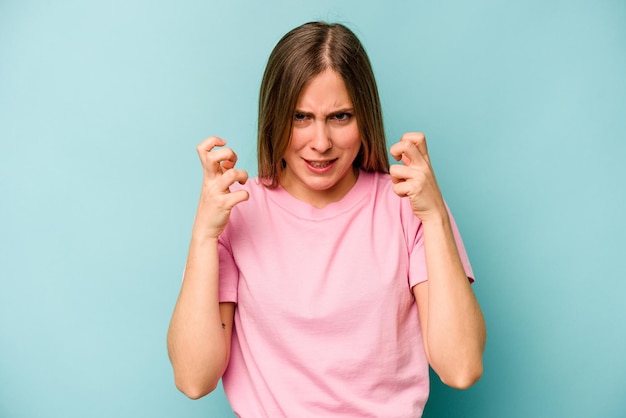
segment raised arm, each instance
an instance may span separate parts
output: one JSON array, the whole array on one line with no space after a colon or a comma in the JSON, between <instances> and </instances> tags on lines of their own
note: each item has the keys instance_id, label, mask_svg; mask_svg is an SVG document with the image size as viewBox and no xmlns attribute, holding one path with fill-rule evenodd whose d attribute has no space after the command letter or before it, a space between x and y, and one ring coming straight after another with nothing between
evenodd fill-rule
<instances>
[{"instance_id":1,"label":"raised arm","mask_svg":"<svg viewBox=\"0 0 626 418\"><path fill-rule=\"evenodd\" d=\"M420 133L406 133L400 141L391 147L391 154L403 165L393 165L390 170L396 194L409 199L414 213L422 221L428 280L415 286L413 290L418 307L425 349L430 365L445 384L460 389L468 388L482 376L482 355L484 350L486 335L484 319L460 260L447 210L436 181L428 154L424 135Z\"/></svg>"},{"instance_id":2,"label":"raised arm","mask_svg":"<svg viewBox=\"0 0 626 418\"><path fill-rule=\"evenodd\" d=\"M234 152L227 148L212 150L217 146L222 146L226 144L222 139L211 136L198 145L197 149L203 168L203 184L194 224L182 286L171 320L167 337L168 351L173 368L176 386L190 398L195 399L202 397L213 390L226 369L229 360L232 325L235 306L231 303L219 303L218 288L219 263L218 256L218 237L227 225L231 209L237 204L248 199L248 193L243 190L231 193L228 188L235 182L245 183L248 177L246 172L234 168L237 158Z\"/></svg>"}]
</instances>

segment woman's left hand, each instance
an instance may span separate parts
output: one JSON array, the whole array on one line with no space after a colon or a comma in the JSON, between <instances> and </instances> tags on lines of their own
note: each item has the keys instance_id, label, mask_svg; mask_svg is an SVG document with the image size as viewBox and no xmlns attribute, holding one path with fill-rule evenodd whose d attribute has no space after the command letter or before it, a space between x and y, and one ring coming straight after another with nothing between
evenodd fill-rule
<instances>
[{"instance_id":1,"label":"woman's left hand","mask_svg":"<svg viewBox=\"0 0 626 418\"><path fill-rule=\"evenodd\" d=\"M394 159L403 163L391 165L390 170L391 178L394 184L394 192L401 197L408 197L414 214L424 222L432 218L442 217L447 211L433 171L427 149L425 134L417 132L410 132L403 135L400 141L390 148L390 152Z\"/></svg>"}]
</instances>

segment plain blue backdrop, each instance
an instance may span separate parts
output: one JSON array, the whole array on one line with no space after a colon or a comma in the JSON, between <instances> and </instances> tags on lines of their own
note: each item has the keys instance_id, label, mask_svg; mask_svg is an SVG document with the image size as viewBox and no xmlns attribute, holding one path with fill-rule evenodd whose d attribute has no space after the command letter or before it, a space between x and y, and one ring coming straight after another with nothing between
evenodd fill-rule
<instances>
[{"instance_id":1,"label":"plain blue backdrop","mask_svg":"<svg viewBox=\"0 0 626 418\"><path fill-rule=\"evenodd\" d=\"M461 229L478 280L474 287L489 325L484 377L465 393L444 387L432 376L432 391L425 417L626 417L626 282L624 265L626 224L626 1L552 1L310 1L58 1L0 0L0 417L233 417L221 388L201 400L191 402L175 389L165 346L167 326L177 296L201 180L195 145L208 135L221 135L239 153L241 166L256 175L255 138L258 87L268 54L284 32L306 21L323 19L347 24L358 34L369 52L379 84L389 144L396 141L404 131L425 131L440 185Z\"/></svg>"}]
</instances>

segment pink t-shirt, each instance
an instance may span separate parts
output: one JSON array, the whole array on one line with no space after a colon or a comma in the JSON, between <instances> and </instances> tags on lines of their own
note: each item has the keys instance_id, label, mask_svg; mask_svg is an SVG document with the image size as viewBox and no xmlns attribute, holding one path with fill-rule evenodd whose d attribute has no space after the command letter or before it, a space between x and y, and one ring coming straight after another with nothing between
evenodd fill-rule
<instances>
[{"instance_id":1,"label":"pink t-shirt","mask_svg":"<svg viewBox=\"0 0 626 418\"><path fill-rule=\"evenodd\" d=\"M251 198L233 208L228 226L220 237L220 302L236 302L230 363L223 377L223 386L233 410L241 417L413 417L421 415L429 393L428 366L412 286L427 279L421 224L412 212L407 200L394 195L388 174L361 172L356 184L342 200L318 209L294 198L282 188L270 190L252 178L245 186L235 185L233 189L246 188ZM452 221L462 261L468 277L474 277L456 227Z\"/></svg>"}]
</instances>

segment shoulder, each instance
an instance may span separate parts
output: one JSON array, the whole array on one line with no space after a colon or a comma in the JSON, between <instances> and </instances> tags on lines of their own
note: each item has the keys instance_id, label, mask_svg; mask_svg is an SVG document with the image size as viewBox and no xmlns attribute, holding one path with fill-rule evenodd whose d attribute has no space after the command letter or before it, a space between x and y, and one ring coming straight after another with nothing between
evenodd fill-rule
<instances>
[{"instance_id":1,"label":"shoulder","mask_svg":"<svg viewBox=\"0 0 626 418\"><path fill-rule=\"evenodd\" d=\"M376 196L381 195L388 195L389 193L393 193L393 184L390 176L388 173L380 172L370 172L360 171L358 184L359 182L364 187L369 189L369 193L375 194Z\"/></svg>"},{"instance_id":2,"label":"shoulder","mask_svg":"<svg viewBox=\"0 0 626 418\"><path fill-rule=\"evenodd\" d=\"M387 222L394 222L399 223L401 228L407 236L414 236L417 232L421 224L420 219L416 217L411 207L408 199L398 196L394 191L394 184L389 173L364 173L371 185L371 190L372 204L376 206L377 218L384 217L388 218Z\"/></svg>"},{"instance_id":3,"label":"shoulder","mask_svg":"<svg viewBox=\"0 0 626 418\"><path fill-rule=\"evenodd\" d=\"M399 211L403 211L405 209L411 207L408 205L408 200L400 197L394 192L394 185L389 174L388 173L374 172L366 172L362 173L370 191L371 196L376 199L376 203L379 204L383 203L388 205Z\"/></svg>"}]
</instances>

